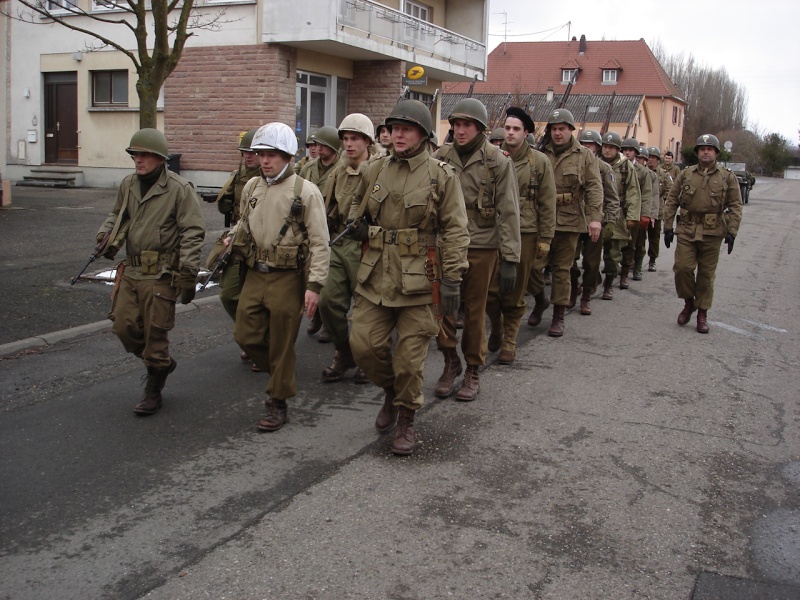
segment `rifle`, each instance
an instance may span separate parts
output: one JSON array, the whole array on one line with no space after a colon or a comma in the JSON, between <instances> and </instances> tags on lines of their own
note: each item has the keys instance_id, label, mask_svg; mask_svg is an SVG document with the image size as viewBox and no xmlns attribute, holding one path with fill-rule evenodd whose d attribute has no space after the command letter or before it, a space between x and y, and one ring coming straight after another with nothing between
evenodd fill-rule
<instances>
[{"instance_id":1,"label":"rifle","mask_svg":"<svg viewBox=\"0 0 800 600\"><path fill-rule=\"evenodd\" d=\"M571 78L569 83L566 88L565 91L560 100L557 108L564 108L571 92L573 86L577 80L577 68ZM548 126L536 149L542 152L544 149L551 140Z\"/></svg>"},{"instance_id":2,"label":"rifle","mask_svg":"<svg viewBox=\"0 0 800 600\"><path fill-rule=\"evenodd\" d=\"M329 247L334 245L345 236L353 231L357 228L359 222L359 218L350 222L345 226L344 230L337 235L329 241Z\"/></svg>"},{"instance_id":3,"label":"rifle","mask_svg":"<svg viewBox=\"0 0 800 600\"><path fill-rule=\"evenodd\" d=\"M607 114L600 131L601 136L605 134L608 130L610 122L616 91L613 91L608 105Z\"/></svg>"},{"instance_id":4,"label":"rifle","mask_svg":"<svg viewBox=\"0 0 800 600\"><path fill-rule=\"evenodd\" d=\"M114 227L111 231L105 233L100 242L98 242L89 258L77 275L71 279L71 285L74 285L80 278L93 261L102 256L112 260L125 241L130 226L130 222L127 218L127 212L126 210L118 220Z\"/></svg>"},{"instance_id":5,"label":"rifle","mask_svg":"<svg viewBox=\"0 0 800 600\"><path fill-rule=\"evenodd\" d=\"M217 259L213 268L209 274L199 287L199 291L204 291L208 284L217 273L224 270L230 262L232 255L233 245L233 241L231 238L229 243Z\"/></svg>"}]
</instances>

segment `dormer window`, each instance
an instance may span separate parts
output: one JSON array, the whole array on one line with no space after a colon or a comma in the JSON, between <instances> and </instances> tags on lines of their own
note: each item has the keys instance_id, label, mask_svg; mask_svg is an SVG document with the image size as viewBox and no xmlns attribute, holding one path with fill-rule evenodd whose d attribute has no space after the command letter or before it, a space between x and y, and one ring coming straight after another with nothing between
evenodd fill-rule
<instances>
[{"instance_id":1,"label":"dormer window","mask_svg":"<svg viewBox=\"0 0 800 600\"><path fill-rule=\"evenodd\" d=\"M569 84L572 80L576 73L577 69L562 69L562 77L561 84Z\"/></svg>"},{"instance_id":2,"label":"dormer window","mask_svg":"<svg viewBox=\"0 0 800 600\"><path fill-rule=\"evenodd\" d=\"M602 83L608 85L613 85L617 83L617 79L618 69L603 69L603 76Z\"/></svg>"}]
</instances>

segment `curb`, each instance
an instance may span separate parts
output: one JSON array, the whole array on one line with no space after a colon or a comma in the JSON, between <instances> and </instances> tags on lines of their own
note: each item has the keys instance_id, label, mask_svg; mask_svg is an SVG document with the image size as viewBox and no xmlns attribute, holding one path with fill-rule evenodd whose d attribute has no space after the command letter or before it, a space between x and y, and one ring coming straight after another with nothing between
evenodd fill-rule
<instances>
[{"instance_id":1,"label":"curb","mask_svg":"<svg viewBox=\"0 0 800 600\"><path fill-rule=\"evenodd\" d=\"M0 345L0 357L16 354L22 351L45 346L50 346L56 343L91 333L95 333L112 326L112 320L104 320L50 333L32 337L21 340ZM176 306L176 315L191 311L198 310L201 306L215 302L219 302L219 296L216 295L196 300L189 304Z\"/></svg>"}]
</instances>

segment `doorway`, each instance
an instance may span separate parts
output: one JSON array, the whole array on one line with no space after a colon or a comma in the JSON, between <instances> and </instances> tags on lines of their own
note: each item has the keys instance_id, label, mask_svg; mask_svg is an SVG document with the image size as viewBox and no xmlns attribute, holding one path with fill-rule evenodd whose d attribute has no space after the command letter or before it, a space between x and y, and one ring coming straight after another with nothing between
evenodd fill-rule
<instances>
[{"instance_id":1,"label":"doorway","mask_svg":"<svg viewBox=\"0 0 800 600\"><path fill-rule=\"evenodd\" d=\"M58 164L78 164L78 126L77 103L77 72L65 72L61 73L44 73L45 104L44 115L45 163Z\"/></svg>"}]
</instances>

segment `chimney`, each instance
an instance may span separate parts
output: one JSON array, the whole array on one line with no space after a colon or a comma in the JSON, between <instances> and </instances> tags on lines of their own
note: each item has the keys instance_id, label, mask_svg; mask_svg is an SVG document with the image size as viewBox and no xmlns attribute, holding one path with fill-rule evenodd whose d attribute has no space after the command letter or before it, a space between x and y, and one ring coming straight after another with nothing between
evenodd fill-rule
<instances>
[{"instance_id":1,"label":"chimney","mask_svg":"<svg viewBox=\"0 0 800 600\"><path fill-rule=\"evenodd\" d=\"M581 35L579 45L579 54L581 55L585 54L586 48L586 37L585 35Z\"/></svg>"}]
</instances>

